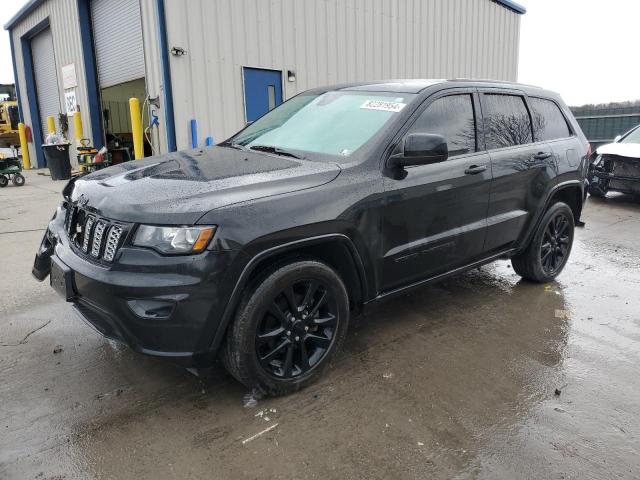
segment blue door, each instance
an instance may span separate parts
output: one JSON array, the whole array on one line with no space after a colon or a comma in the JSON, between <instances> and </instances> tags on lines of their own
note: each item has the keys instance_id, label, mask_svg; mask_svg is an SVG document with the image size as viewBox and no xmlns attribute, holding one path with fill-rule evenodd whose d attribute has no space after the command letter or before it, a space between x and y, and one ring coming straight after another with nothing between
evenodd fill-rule
<instances>
[{"instance_id":1,"label":"blue door","mask_svg":"<svg viewBox=\"0 0 640 480\"><path fill-rule=\"evenodd\" d=\"M277 106L282 103L282 82L281 71L243 67L245 104L246 122L252 122Z\"/></svg>"}]
</instances>

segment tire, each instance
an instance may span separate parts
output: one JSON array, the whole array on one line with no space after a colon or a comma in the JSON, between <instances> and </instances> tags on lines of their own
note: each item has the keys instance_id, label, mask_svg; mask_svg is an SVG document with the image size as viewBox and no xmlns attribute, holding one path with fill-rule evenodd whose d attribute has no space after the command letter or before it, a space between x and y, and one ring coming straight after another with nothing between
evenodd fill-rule
<instances>
[{"instance_id":1,"label":"tire","mask_svg":"<svg viewBox=\"0 0 640 480\"><path fill-rule=\"evenodd\" d=\"M330 364L343 343L347 331L349 318L349 303L346 288L341 278L333 269L318 261L307 260L292 262L273 268L247 288L240 303L233 323L228 330L221 352L221 360L230 374L250 389L257 389L266 395L282 395L294 392L314 382ZM294 303L298 314L292 319L291 314L294 310Z\"/></svg>"},{"instance_id":2,"label":"tire","mask_svg":"<svg viewBox=\"0 0 640 480\"><path fill-rule=\"evenodd\" d=\"M0 175L0 188L3 188L7 186L9 182L9 180L6 176L2 175Z\"/></svg>"},{"instance_id":3,"label":"tire","mask_svg":"<svg viewBox=\"0 0 640 480\"><path fill-rule=\"evenodd\" d=\"M12 181L14 185L18 187L21 186L25 185L25 178L22 174L18 173L14 175Z\"/></svg>"},{"instance_id":4,"label":"tire","mask_svg":"<svg viewBox=\"0 0 640 480\"><path fill-rule=\"evenodd\" d=\"M534 234L528 247L520 254L511 258L513 268L516 273L527 280L539 283L545 283L553 280L561 273L570 255L574 237L574 217L570 208L566 203L558 202L548 208Z\"/></svg>"}]
</instances>

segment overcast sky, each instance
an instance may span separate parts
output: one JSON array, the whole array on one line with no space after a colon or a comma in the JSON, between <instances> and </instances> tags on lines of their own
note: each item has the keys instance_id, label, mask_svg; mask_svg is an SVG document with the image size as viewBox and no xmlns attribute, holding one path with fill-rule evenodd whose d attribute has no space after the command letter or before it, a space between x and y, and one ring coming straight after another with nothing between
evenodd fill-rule
<instances>
[{"instance_id":1,"label":"overcast sky","mask_svg":"<svg viewBox=\"0 0 640 480\"><path fill-rule=\"evenodd\" d=\"M638 50L638 32L640 28L640 0L519 0L527 9L527 13L522 16L519 71L518 81L541 86L559 92L568 104L576 105L640 99L640 64Z\"/></svg>"},{"instance_id":2,"label":"overcast sky","mask_svg":"<svg viewBox=\"0 0 640 480\"><path fill-rule=\"evenodd\" d=\"M637 37L640 26L640 0L517 0L527 8L527 13L521 17L521 33L519 81L541 86L559 92L569 105L640 99L640 66ZM1 31L0 39L0 83L13 83L13 75L8 35L7 31ZM0 24L4 25L23 4L26 0L0 0L2 4L0 11Z\"/></svg>"},{"instance_id":3,"label":"overcast sky","mask_svg":"<svg viewBox=\"0 0 640 480\"><path fill-rule=\"evenodd\" d=\"M8 32L3 29L4 25L13 15L27 1L23 0L0 0L2 7L0 10L0 83L14 83L9 38Z\"/></svg>"}]
</instances>

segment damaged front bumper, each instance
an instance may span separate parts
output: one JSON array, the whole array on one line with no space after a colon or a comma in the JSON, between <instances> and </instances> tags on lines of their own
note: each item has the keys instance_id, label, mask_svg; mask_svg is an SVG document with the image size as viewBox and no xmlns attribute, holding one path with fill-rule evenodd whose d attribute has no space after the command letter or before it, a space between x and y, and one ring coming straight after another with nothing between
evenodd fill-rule
<instances>
[{"instance_id":1,"label":"damaged front bumper","mask_svg":"<svg viewBox=\"0 0 640 480\"><path fill-rule=\"evenodd\" d=\"M640 159L609 155L603 155L597 157L595 161L591 164L589 171L589 192L599 196L603 196L610 191L614 191L623 193L640 195Z\"/></svg>"}]
</instances>

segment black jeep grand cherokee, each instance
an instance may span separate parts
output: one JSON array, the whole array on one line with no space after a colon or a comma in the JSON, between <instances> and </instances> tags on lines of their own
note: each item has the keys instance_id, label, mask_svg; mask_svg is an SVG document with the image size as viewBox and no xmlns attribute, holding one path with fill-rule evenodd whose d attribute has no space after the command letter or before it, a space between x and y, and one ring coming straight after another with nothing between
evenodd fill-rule
<instances>
[{"instance_id":1,"label":"black jeep grand cherokee","mask_svg":"<svg viewBox=\"0 0 640 480\"><path fill-rule=\"evenodd\" d=\"M556 94L532 87L497 82L412 80L356 84L311 90L291 99L216 147L165 155L115 166L70 182L36 257L33 273L41 281L50 273L51 284L103 335L124 342L139 352L168 358L190 366L207 366L219 355L230 373L243 383L272 394L287 393L310 383L333 358L345 336L350 315L385 298L500 258L510 257L516 272L528 280L547 283L561 272L570 254L574 232L585 198L585 180L589 147L570 111Z\"/></svg>"}]
</instances>

